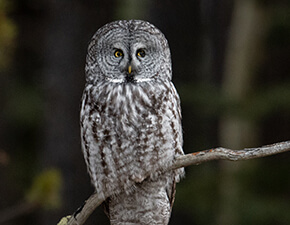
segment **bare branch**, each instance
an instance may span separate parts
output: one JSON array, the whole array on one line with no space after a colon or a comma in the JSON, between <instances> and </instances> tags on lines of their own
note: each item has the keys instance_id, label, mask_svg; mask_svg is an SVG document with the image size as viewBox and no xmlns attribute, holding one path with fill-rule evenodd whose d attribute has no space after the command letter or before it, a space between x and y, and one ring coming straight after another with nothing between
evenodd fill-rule
<instances>
[{"instance_id":1,"label":"bare branch","mask_svg":"<svg viewBox=\"0 0 290 225\"><path fill-rule=\"evenodd\" d=\"M221 147L211 149L188 154L183 156L178 157L173 164L164 170L165 171L171 170L192 165L196 165L200 164L204 162L215 160L220 160L239 161L268 156L288 151L290 151L290 141L286 141L256 148L248 148L241 150L234 150L228 149ZM90 197L85 203L69 220L66 224L69 225L80 225L84 224L87 219L92 212L105 200L99 197L95 192Z\"/></svg>"},{"instance_id":2,"label":"bare branch","mask_svg":"<svg viewBox=\"0 0 290 225\"><path fill-rule=\"evenodd\" d=\"M76 211L73 216L69 219L68 223L64 223L64 224L59 223L58 225L81 225L85 223L85 222L92 213L105 199L104 199L95 193L93 193L85 202L85 204Z\"/></svg>"},{"instance_id":3,"label":"bare branch","mask_svg":"<svg viewBox=\"0 0 290 225\"><path fill-rule=\"evenodd\" d=\"M288 151L290 151L290 140L285 142L281 142L270 145L254 148L246 148L242 150L233 150L221 147L211 149L192 153L177 158L174 164L167 170L175 169L192 165L197 165L207 161L218 160L241 161L255 158L259 158L276 154Z\"/></svg>"}]
</instances>

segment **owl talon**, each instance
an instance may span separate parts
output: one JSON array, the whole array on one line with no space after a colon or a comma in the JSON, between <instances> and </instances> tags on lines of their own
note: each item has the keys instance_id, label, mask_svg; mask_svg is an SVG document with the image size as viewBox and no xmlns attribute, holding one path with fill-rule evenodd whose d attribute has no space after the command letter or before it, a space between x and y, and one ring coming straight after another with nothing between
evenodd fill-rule
<instances>
[{"instance_id":1,"label":"owl talon","mask_svg":"<svg viewBox=\"0 0 290 225\"><path fill-rule=\"evenodd\" d=\"M140 176L133 175L129 178L136 183L142 183L144 180L144 178Z\"/></svg>"}]
</instances>

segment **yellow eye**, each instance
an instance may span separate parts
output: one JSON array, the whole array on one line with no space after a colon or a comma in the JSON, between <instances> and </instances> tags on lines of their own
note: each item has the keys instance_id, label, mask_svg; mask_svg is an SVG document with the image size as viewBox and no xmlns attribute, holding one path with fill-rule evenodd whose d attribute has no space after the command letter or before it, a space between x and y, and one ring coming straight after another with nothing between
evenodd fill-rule
<instances>
[{"instance_id":1,"label":"yellow eye","mask_svg":"<svg viewBox=\"0 0 290 225\"><path fill-rule=\"evenodd\" d=\"M123 55L123 54L122 50L116 50L114 53L114 55L116 58L124 56Z\"/></svg>"},{"instance_id":2,"label":"yellow eye","mask_svg":"<svg viewBox=\"0 0 290 225\"><path fill-rule=\"evenodd\" d=\"M145 57L146 54L144 50L143 49L139 49L138 51L137 49L137 56L142 58Z\"/></svg>"}]
</instances>

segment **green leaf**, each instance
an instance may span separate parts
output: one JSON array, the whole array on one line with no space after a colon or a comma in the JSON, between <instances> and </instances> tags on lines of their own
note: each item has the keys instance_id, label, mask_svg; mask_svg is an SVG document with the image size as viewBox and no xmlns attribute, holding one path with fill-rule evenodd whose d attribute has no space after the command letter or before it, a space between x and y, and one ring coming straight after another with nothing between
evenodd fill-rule
<instances>
[{"instance_id":1,"label":"green leaf","mask_svg":"<svg viewBox=\"0 0 290 225\"><path fill-rule=\"evenodd\" d=\"M56 169L51 169L46 171L45 171L40 174L34 179L33 183L26 196L27 201L37 204L44 208L49 209L54 209L60 207L61 203L61 197L60 193L62 185L62 180L61 173Z\"/></svg>"}]
</instances>

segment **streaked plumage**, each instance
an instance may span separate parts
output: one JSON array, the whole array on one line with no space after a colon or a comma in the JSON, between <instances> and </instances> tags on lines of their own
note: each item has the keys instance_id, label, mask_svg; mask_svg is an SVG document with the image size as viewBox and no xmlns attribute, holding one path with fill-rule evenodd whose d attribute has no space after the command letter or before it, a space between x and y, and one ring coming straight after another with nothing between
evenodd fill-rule
<instances>
[{"instance_id":1,"label":"streaked plumage","mask_svg":"<svg viewBox=\"0 0 290 225\"><path fill-rule=\"evenodd\" d=\"M82 147L89 174L97 193L106 198L106 210L112 225L139 224L168 224L175 193L175 186L184 172L183 169L162 173L162 168L172 162L176 156L183 154L182 147L182 134L180 104L178 95L171 81L171 59L169 47L167 41L162 33L150 23L137 20L111 22L99 29L93 37L89 45L86 64L86 84L83 95L80 118Z\"/></svg>"}]
</instances>

